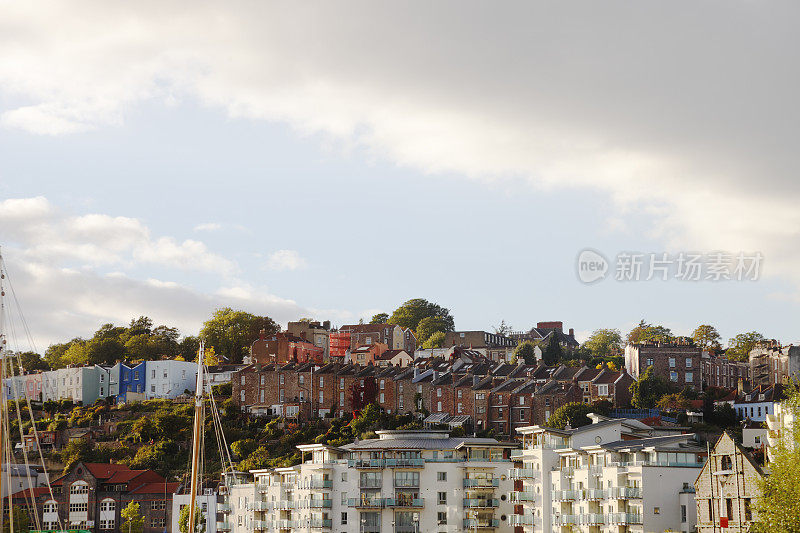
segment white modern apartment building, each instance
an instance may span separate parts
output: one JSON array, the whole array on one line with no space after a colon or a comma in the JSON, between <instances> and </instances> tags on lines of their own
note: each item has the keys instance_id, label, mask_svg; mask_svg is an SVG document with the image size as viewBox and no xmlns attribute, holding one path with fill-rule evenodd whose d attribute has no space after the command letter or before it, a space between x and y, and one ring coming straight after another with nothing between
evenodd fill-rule
<instances>
[{"instance_id":1,"label":"white modern apartment building","mask_svg":"<svg viewBox=\"0 0 800 533\"><path fill-rule=\"evenodd\" d=\"M522 526L525 533L576 532L596 533L693 531L696 519L693 484L704 462L706 450L696 445L692 434L654 435L654 429L633 419L610 419L597 415L590 415L594 423L579 428L562 430L533 426L517 428L523 439L523 449L515 452L516 467L510 474L516 489L511 496L511 502L522 505L523 513L512 517L512 525Z\"/></svg>"},{"instance_id":2,"label":"white modern apartment building","mask_svg":"<svg viewBox=\"0 0 800 533\"><path fill-rule=\"evenodd\" d=\"M203 494L198 494L196 498L196 507L199 507L205 521L204 526L204 533L217 533L217 515L221 510L218 501L218 496L216 491L212 489L205 489ZM183 508L190 505L190 494L173 494L172 499L171 527L170 531L180 533L179 523L180 513Z\"/></svg>"},{"instance_id":3,"label":"white modern apartment building","mask_svg":"<svg viewBox=\"0 0 800 533\"><path fill-rule=\"evenodd\" d=\"M796 412L790 406L788 402L775 403L774 413L766 416L767 434L767 455L768 461L774 460L774 450L784 438L784 443L790 448L794 447L796 437L795 432Z\"/></svg>"},{"instance_id":4,"label":"white modern apartment building","mask_svg":"<svg viewBox=\"0 0 800 533\"><path fill-rule=\"evenodd\" d=\"M517 445L484 438L452 438L444 431L379 431L377 439L364 440L338 448L319 444L299 445L305 459L302 464L292 467L253 471L254 482L228 487L229 498L225 510L230 518L218 524L217 531L240 533L256 531L297 532L407 533L473 531L477 533L511 532L512 503L507 496L513 487L508 474L511 467L510 450Z\"/></svg>"},{"instance_id":5,"label":"white modern apartment building","mask_svg":"<svg viewBox=\"0 0 800 533\"><path fill-rule=\"evenodd\" d=\"M155 360L145 362L145 399L164 398L173 399L187 391L193 394L196 388L197 372L197 363L185 361L169 360Z\"/></svg>"}]
</instances>

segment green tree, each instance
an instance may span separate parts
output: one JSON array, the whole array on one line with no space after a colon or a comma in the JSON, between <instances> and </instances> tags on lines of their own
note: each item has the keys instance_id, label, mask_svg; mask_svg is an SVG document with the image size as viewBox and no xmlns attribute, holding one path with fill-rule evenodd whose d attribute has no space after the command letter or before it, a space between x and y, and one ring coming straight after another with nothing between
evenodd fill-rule
<instances>
[{"instance_id":1,"label":"green tree","mask_svg":"<svg viewBox=\"0 0 800 533\"><path fill-rule=\"evenodd\" d=\"M180 533L188 533L189 531L190 505L186 505L181 508L179 516L179 527ZM199 506L195 506L195 512L194 523L195 521L194 533L205 533L206 529L205 518ZM124 533L124 531L120 532Z\"/></svg>"},{"instance_id":2,"label":"green tree","mask_svg":"<svg viewBox=\"0 0 800 533\"><path fill-rule=\"evenodd\" d=\"M653 325L641 320L639 324L628 333L627 340L628 344L642 343L647 341L668 342L674 341L674 336L669 328L659 325Z\"/></svg>"},{"instance_id":3,"label":"green tree","mask_svg":"<svg viewBox=\"0 0 800 533\"><path fill-rule=\"evenodd\" d=\"M83 339L75 338L67 342L50 345L45 352L44 359L48 365L52 370L63 368L68 364L64 362L64 356L73 344L80 343L84 343Z\"/></svg>"},{"instance_id":4,"label":"green tree","mask_svg":"<svg viewBox=\"0 0 800 533\"><path fill-rule=\"evenodd\" d=\"M383 324L387 322L389 318L389 314L381 312L383 313L374 314L370 321L370 324Z\"/></svg>"},{"instance_id":5,"label":"green tree","mask_svg":"<svg viewBox=\"0 0 800 533\"><path fill-rule=\"evenodd\" d=\"M440 316L430 316L424 318L420 321L416 330L416 335L418 343L423 343L432 335L437 332L443 332L447 331L448 323L446 319Z\"/></svg>"},{"instance_id":6,"label":"green tree","mask_svg":"<svg viewBox=\"0 0 800 533\"><path fill-rule=\"evenodd\" d=\"M73 342L65 352L62 357L62 361L63 366L71 365L82 366L88 364L88 360L87 345L86 341L81 340Z\"/></svg>"},{"instance_id":7,"label":"green tree","mask_svg":"<svg viewBox=\"0 0 800 533\"><path fill-rule=\"evenodd\" d=\"M591 419L588 418L588 414L594 412L594 408L590 405L579 402L572 402L564 405L555 410L555 411L546 422L545 426L556 429L565 429L568 425L573 428L584 426L591 423Z\"/></svg>"},{"instance_id":8,"label":"green tree","mask_svg":"<svg viewBox=\"0 0 800 533\"><path fill-rule=\"evenodd\" d=\"M127 333L129 336L144 335L148 335L152 332L153 322L149 317L141 316L136 319L132 319L128 327Z\"/></svg>"},{"instance_id":9,"label":"green tree","mask_svg":"<svg viewBox=\"0 0 800 533\"><path fill-rule=\"evenodd\" d=\"M516 346L514 350L514 354L518 362L521 360L528 365L534 365L537 363L536 358L536 345L530 341L524 341Z\"/></svg>"},{"instance_id":10,"label":"green tree","mask_svg":"<svg viewBox=\"0 0 800 533\"><path fill-rule=\"evenodd\" d=\"M446 334L441 331L437 331L428 337L422 344L423 349L427 349L440 348L444 346L445 338Z\"/></svg>"},{"instance_id":11,"label":"green tree","mask_svg":"<svg viewBox=\"0 0 800 533\"><path fill-rule=\"evenodd\" d=\"M144 517L141 513L139 504L133 501L131 501L126 507L122 509L120 513L121 517L120 532L129 533L143 533L144 525Z\"/></svg>"},{"instance_id":12,"label":"green tree","mask_svg":"<svg viewBox=\"0 0 800 533\"><path fill-rule=\"evenodd\" d=\"M86 344L87 359L90 364L97 364L112 365L118 361L124 359L125 353L125 346L118 337L97 337L97 335Z\"/></svg>"},{"instance_id":13,"label":"green tree","mask_svg":"<svg viewBox=\"0 0 800 533\"><path fill-rule=\"evenodd\" d=\"M616 329L596 329L584 343L584 347L589 350L593 357L605 357L617 355L621 352L622 346L622 339L620 331Z\"/></svg>"},{"instance_id":14,"label":"green tree","mask_svg":"<svg viewBox=\"0 0 800 533\"><path fill-rule=\"evenodd\" d=\"M682 394L680 393L670 393L661 397L656 404L659 409L668 410L686 410L691 408L691 401Z\"/></svg>"},{"instance_id":15,"label":"green tree","mask_svg":"<svg viewBox=\"0 0 800 533\"><path fill-rule=\"evenodd\" d=\"M50 369L48 363L38 354L32 351L28 351L19 354L19 359L25 372L45 371ZM19 366L17 357L9 358L11 362L14 373L19 373Z\"/></svg>"},{"instance_id":16,"label":"green tree","mask_svg":"<svg viewBox=\"0 0 800 533\"><path fill-rule=\"evenodd\" d=\"M718 349L720 346L720 339L721 337L716 328L710 325L700 325L692 332L692 339L697 346L708 349Z\"/></svg>"},{"instance_id":17,"label":"green tree","mask_svg":"<svg viewBox=\"0 0 800 533\"><path fill-rule=\"evenodd\" d=\"M494 328L495 333L499 335L507 336L511 334L513 330L512 325L506 324L505 320L501 320L501 324L495 327Z\"/></svg>"},{"instance_id":18,"label":"green tree","mask_svg":"<svg viewBox=\"0 0 800 533\"><path fill-rule=\"evenodd\" d=\"M662 378L654 374L652 366L647 368L637 381L633 382L630 387L630 391L632 395L631 403L634 408L643 409L654 408L660 399L665 395L671 392L671 388L668 382Z\"/></svg>"},{"instance_id":19,"label":"green tree","mask_svg":"<svg viewBox=\"0 0 800 533\"><path fill-rule=\"evenodd\" d=\"M29 533L30 518L28 512L18 505L12 505L11 517L5 516L3 524L3 533ZM13 516L13 531L11 528L11 519Z\"/></svg>"},{"instance_id":20,"label":"green tree","mask_svg":"<svg viewBox=\"0 0 800 533\"><path fill-rule=\"evenodd\" d=\"M237 440L230 445L231 450L235 456L241 460L242 459L246 458L254 452L257 448L257 444L255 439L247 439Z\"/></svg>"},{"instance_id":21,"label":"green tree","mask_svg":"<svg viewBox=\"0 0 800 533\"><path fill-rule=\"evenodd\" d=\"M60 459L64 466L64 473L68 471L76 464L80 462L90 462L94 460L95 456L92 445L88 440L82 439L74 439L69 441L60 452Z\"/></svg>"},{"instance_id":22,"label":"green tree","mask_svg":"<svg viewBox=\"0 0 800 533\"><path fill-rule=\"evenodd\" d=\"M253 315L244 311L240 311L229 308L223 308L215 311L211 318L205 322L200 333L201 338L205 340L206 344L215 348L216 352L224 359L233 363L239 363L249 351L250 345L259 337L259 331L263 329L267 336L272 336L280 330L278 324L268 317Z\"/></svg>"},{"instance_id":23,"label":"green tree","mask_svg":"<svg viewBox=\"0 0 800 533\"><path fill-rule=\"evenodd\" d=\"M729 340L726 355L729 359L736 361L747 361L749 358L749 354L756 346L758 342L765 340L765 337L761 334L755 331L744 333L742 333Z\"/></svg>"},{"instance_id":24,"label":"green tree","mask_svg":"<svg viewBox=\"0 0 800 533\"><path fill-rule=\"evenodd\" d=\"M546 366L551 366L556 364L563 359L563 351L561 346L555 333L552 333L543 351L542 357Z\"/></svg>"},{"instance_id":25,"label":"green tree","mask_svg":"<svg viewBox=\"0 0 800 533\"><path fill-rule=\"evenodd\" d=\"M454 331L454 319L450 314L449 310L438 305L421 298L409 300L396 309L389 318L387 322L391 324L396 324L416 331L419 324L423 318L436 316L441 317L445 320L446 328L442 331Z\"/></svg>"},{"instance_id":26,"label":"green tree","mask_svg":"<svg viewBox=\"0 0 800 533\"><path fill-rule=\"evenodd\" d=\"M795 422L790 428L783 428L777 445L771 449L772 459L769 465L770 474L759 481L762 496L756 500L755 506L758 513L758 523L754 525L754 530L760 533L786 533L800 531L800 459L800 424L796 421L800 420L800 390L796 381L787 388L788 397L782 404L782 408L793 414Z\"/></svg>"},{"instance_id":27,"label":"green tree","mask_svg":"<svg viewBox=\"0 0 800 533\"><path fill-rule=\"evenodd\" d=\"M178 355L186 361L196 361L199 350L200 339L196 336L185 336L178 344Z\"/></svg>"}]
</instances>

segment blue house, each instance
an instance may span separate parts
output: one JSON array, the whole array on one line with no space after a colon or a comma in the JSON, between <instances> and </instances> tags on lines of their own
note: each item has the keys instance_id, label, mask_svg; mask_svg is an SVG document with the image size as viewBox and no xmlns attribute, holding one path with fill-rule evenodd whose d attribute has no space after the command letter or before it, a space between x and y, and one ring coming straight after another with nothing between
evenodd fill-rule
<instances>
[{"instance_id":1,"label":"blue house","mask_svg":"<svg viewBox=\"0 0 800 533\"><path fill-rule=\"evenodd\" d=\"M133 366L129 366L124 363L118 363L111 369L111 386L110 391L111 395L116 395L118 403L121 402L140 400L144 398L146 374L146 361ZM132 396L129 398L129 392Z\"/></svg>"}]
</instances>

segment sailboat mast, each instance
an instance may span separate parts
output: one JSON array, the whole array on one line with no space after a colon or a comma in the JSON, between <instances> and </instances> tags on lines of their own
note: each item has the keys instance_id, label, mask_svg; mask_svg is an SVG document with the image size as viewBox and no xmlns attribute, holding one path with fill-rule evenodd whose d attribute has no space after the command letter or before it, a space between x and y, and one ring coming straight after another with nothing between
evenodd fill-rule
<instances>
[{"instance_id":1,"label":"sailboat mast","mask_svg":"<svg viewBox=\"0 0 800 533\"><path fill-rule=\"evenodd\" d=\"M2 252L0 250L0 387L5 396L5 366L6 338L3 329L5 325L5 294L4 289L5 269L2 256ZM3 492L3 480L2 463L5 459L4 450L4 442L5 438L3 409L7 408L7 398L0 398L0 496ZM3 510L4 504L4 499L0 499L0 531L2 531L4 514ZM9 515L11 511L11 492L9 489ZM12 382L12 386L17 385Z\"/></svg>"},{"instance_id":2,"label":"sailboat mast","mask_svg":"<svg viewBox=\"0 0 800 533\"><path fill-rule=\"evenodd\" d=\"M195 519L196 499L198 493L200 461L200 443L202 435L204 421L203 410L204 386L203 370L204 344L202 341L198 351L198 363L196 387L192 458L192 467L190 489L190 506L188 523L189 527L187 533L195 533L196 529Z\"/></svg>"}]
</instances>

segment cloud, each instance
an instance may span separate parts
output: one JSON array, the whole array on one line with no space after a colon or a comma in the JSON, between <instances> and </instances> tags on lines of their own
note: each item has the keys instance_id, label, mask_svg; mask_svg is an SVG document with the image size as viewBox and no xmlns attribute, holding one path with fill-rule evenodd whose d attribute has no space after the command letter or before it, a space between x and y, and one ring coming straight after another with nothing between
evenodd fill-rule
<instances>
[{"instance_id":1,"label":"cloud","mask_svg":"<svg viewBox=\"0 0 800 533\"><path fill-rule=\"evenodd\" d=\"M326 135L346 147L359 146L381 157L431 173L451 172L495 185L596 191L599 204L614 203L610 227L624 227L635 215L647 214L648 225L639 228L675 249L762 251L766 274L781 275L800 285L800 211L800 171L795 146L800 127L794 100L800 75L785 66L800 62L794 26L800 4L776 1L767 12L758 3L712 1L692 6L691 16L675 5L583 2L483 4L445 1L412 10L397 4L351 1L345 10L340 4L158 3L116 4L87 0L75 3L13 3L5 6L0 38L5 60L0 65L0 90L22 104L2 112L2 124L37 134L61 135L121 124L138 102L196 100L236 117L287 122L303 133ZM186 266L186 258L206 253L197 243L152 240L140 257ZM79 256L113 263L118 254L90 246L73 250ZM118 230L132 239L138 228L115 219ZM70 253L52 243L37 253ZM223 264L208 260L203 268L220 268Z\"/></svg>"},{"instance_id":2,"label":"cloud","mask_svg":"<svg viewBox=\"0 0 800 533\"><path fill-rule=\"evenodd\" d=\"M217 223L202 223L193 227L194 231L206 231L211 232L219 230L222 226Z\"/></svg>"},{"instance_id":3,"label":"cloud","mask_svg":"<svg viewBox=\"0 0 800 533\"><path fill-rule=\"evenodd\" d=\"M299 270L307 268L307 263L305 259L301 257L297 251L293 250L277 250L269 255L266 262L266 266L268 269L280 271L291 270Z\"/></svg>"}]
</instances>

